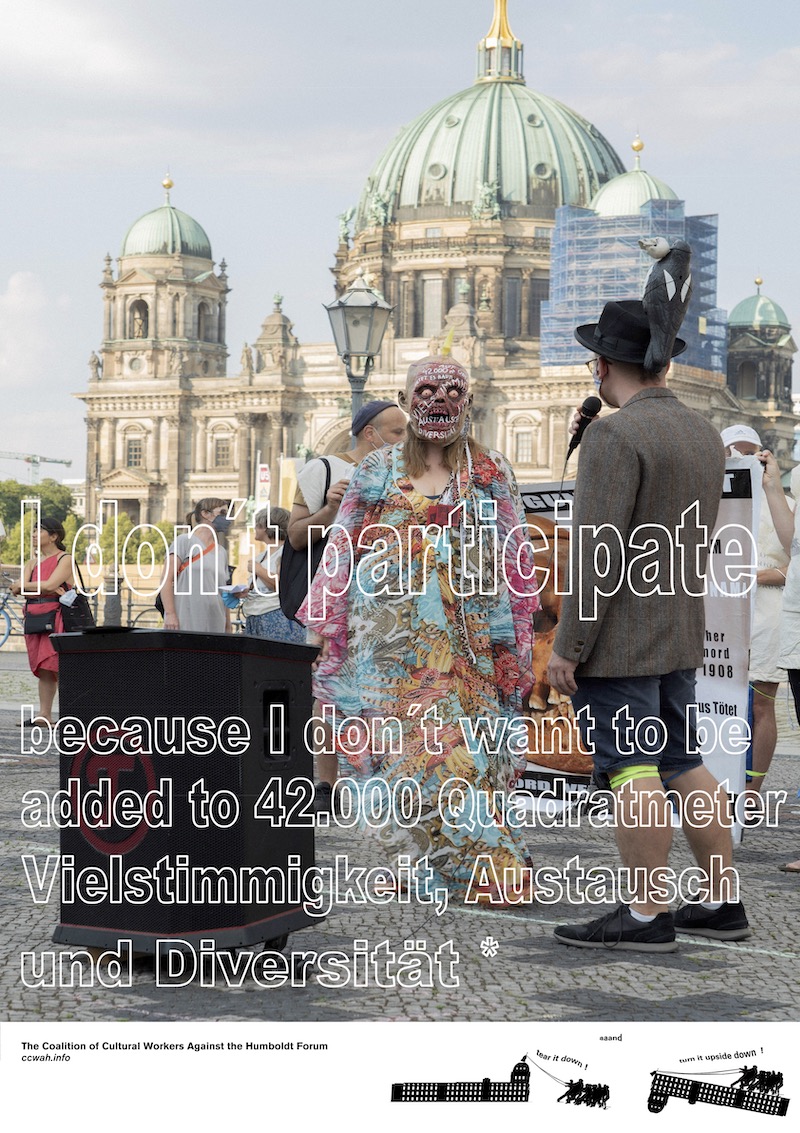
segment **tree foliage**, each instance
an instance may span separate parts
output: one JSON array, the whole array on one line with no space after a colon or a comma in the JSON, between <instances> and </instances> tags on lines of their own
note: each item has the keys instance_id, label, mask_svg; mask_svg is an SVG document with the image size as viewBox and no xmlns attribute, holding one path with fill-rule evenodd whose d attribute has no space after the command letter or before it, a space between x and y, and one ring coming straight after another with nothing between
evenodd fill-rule
<instances>
[{"instance_id":1,"label":"tree foliage","mask_svg":"<svg viewBox=\"0 0 800 1133\"><path fill-rule=\"evenodd\" d=\"M102 553L103 568L110 569L116 563L120 567L124 564L134 566L140 558L146 568L151 562L164 563L167 549L174 536L174 524L163 523L134 528L133 522L124 510L119 512L116 526L109 522L104 524L98 541L95 526L85 523L70 510L70 491L50 479L35 486L23 485L13 481L0 482L0 507L7 530L7 537L2 549L1 559L7 563L23 563L32 556L32 534L36 514L33 507L26 508L24 530L18 520L20 499L41 499L41 517L57 518L64 526L66 547L80 564L85 563L89 554L95 563Z\"/></svg>"},{"instance_id":2,"label":"tree foliage","mask_svg":"<svg viewBox=\"0 0 800 1133\"><path fill-rule=\"evenodd\" d=\"M2 547L0 556L4 562L10 564L23 563L33 556L31 537L37 516L36 503L27 501L39 501L39 518L54 518L66 526L71 518L77 525L77 519L72 510L72 497L70 489L50 477L37 484L24 484L15 480L0 481L0 514L7 531L7 537ZM24 533L20 522L21 506L25 500L25 514Z\"/></svg>"},{"instance_id":3,"label":"tree foliage","mask_svg":"<svg viewBox=\"0 0 800 1133\"><path fill-rule=\"evenodd\" d=\"M67 516L72 513L72 496L69 487L60 484L52 478L48 478L35 485L22 483L15 480L0 481L0 515L8 531L20 521L20 507L22 500L41 500L41 516L54 518L63 523Z\"/></svg>"}]
</instances>

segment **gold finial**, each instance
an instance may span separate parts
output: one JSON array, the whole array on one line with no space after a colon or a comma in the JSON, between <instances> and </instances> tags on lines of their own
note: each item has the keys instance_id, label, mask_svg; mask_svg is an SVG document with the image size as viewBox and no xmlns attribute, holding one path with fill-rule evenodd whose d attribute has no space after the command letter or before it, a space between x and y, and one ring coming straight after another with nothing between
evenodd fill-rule
<instances>
[{"instance_id":1,"label":"gold finial","mask_svg":"<svg viewBox=\"0 0 800 1133\"><path fill-rule=\"evenodd\" d=\"M636 136L631 144L631 148L636 155L635 166L636 171L640 169L640 156L641 152L644 148L644 144L637 130Z\"/></svg>"},{"instance_id":2,"label":"gold finial","mask_svg":"<svg viewBox=\"0 0 800 1133\"><path fill-rule=\"evenodd\" d=\"M486 36L487 45L494 45L498 41L504 46L510 46L516 42L516 38L510 28L507 11L507 0L495 0L492 24Z\"/></svg>"},{"instance_id":3,"label":"gold finial","mask_svg":"<svg viewBox=\"0 0 800 1133\"><path fill-rule=\"evenodd\" d=\"M168 170L166 177L162 181L162 185L165 190L165 203L170 204L170 191L174 184L169 172Z\"/></svg>"},{"instance_id":4,"label":"gold finial","mask_svg":"<svg viewBox=\"0 0 800 1133\"><path fill-rule=\"evenodd\" d=\"M758 289L760 295L760 288L763 284L763 277L757 276L754 281Z\"/></svg>"}]
</instances>

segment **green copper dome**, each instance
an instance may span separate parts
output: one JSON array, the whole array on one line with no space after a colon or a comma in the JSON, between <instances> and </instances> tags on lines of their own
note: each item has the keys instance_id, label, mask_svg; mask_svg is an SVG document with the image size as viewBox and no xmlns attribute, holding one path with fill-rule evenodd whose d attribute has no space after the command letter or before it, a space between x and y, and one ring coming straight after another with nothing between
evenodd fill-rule
<instances>
[{"instance_id":1,"label":"green copper dome","mask_svg":"<svg viewBox=\"0 0 800 1133\"><path fill-rule=\"evenodd\" d=\"M635 168L616 177L602 187L592 200L590 206L595 212L604 217L631 216L638 214L642 206L652 200L679 200L678 195L664 182L642 169L640 163L641 152L646 147L638 134L630 146L635 154Z\"/></svg>"},{"instance_id":2,"label":"green copper dome","mask_svg":"<svg viewBox=\"0 0 800 1133\"><path fill-rule=\"evenodd\" d=\"M121 256L146 255L166 255L179 254L212 260L212 252L208 237L199 223L167 202L160 207L145 214L130 227L123 241Z\"/></svg>"},{"instance_id":3,"label":"green copper dome","mask_svg":"<svg viewBox=\"0 0 800 1133\"><path fill-rule=\"evenodd\" d=\"M514 216L550 216L555 208L565 204L586 206L604 183L624 170L618 155L595 127L563 104L530 90L520 82L483 81L440 102L403 129L375 165L367 181L355 219L355 230L397 219L414 219L416 209L426 209L420 216L468 215L483 186L488 186L500 214L512 211Z\"/></svg>"},{"instance_id":4,"label":"green copper dome","mask_svg":"<svg viewBox=\"0 0 800 1133\"><path fill-rule=\"evenodd\" d=\"M772 300L759 293L742 301L734 307L729 316L728 322L730 326L756 328L765 326L778 327L787 331L791 329L787 316L781 307Z\"/></svg>"},{"instance_id":5,"label":"green copper dome","mask_svg":"<svg viewBox=\"0 0 800 1133\"><path fill-rule=\"evenodd\" d=\"M590 207L601 216L629 216L637 214L642 206L652 200L679 200L677 194L665 182L638 168L614 178L601 188L592 199Z\"/></svg>"},{"instance_id":6,"label":"green copper dome","mask_svg":"<svg viewBox=\"0 0 800 1133\"><path fill-rule=\"evenodd\" d=\"M566 105L526 88L522 70L523 46L509 28L506 0L495 0L493 21L488 33L478 45L478 74L474 85L441 101L402 130L378 160L368 178L355 217L355 231L400 220L472 216L477 219L493 219L503 216L550 218L561 204L587 206L602 185L625 170L617 154L596 128Z\"/></svg>"}]
</instances>

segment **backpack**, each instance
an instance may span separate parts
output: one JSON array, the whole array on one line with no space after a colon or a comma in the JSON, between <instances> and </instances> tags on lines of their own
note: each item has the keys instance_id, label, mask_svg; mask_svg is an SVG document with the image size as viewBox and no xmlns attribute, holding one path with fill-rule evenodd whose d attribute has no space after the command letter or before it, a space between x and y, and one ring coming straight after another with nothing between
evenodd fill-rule
<instances>
[{"instance_id":1,"label":"backpack","mask_svg":"<svg viewBox=\"0 0 800 1133\"><path fill-rule=\"evenodd\" d=\"M313 544L297 550L292 547L288 539L284 540L279 577L279 597L281 610L289 620L297 621L296 613L307 597L309 581L314 575L321 560L328 538L324 537ZM323 457L326 473L323 504L330 487L331 470L329 461Z\"/></svg>"}]
</instances>

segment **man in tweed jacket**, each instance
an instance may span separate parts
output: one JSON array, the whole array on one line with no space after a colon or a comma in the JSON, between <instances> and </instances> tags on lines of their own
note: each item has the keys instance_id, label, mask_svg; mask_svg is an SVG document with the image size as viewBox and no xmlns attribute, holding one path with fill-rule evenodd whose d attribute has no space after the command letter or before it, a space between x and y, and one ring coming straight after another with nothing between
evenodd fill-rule
<instances>
[{"instance_id":1,"label":"man in tweed jacket","mask_svg":"<svg viewBox=\"0 0 800 1133\"><path fill-rule=\"evenodd\" d=\"M615 833L622 860L635 880L633 901L588 924L559 926L554 932L560 943L582 947L611 947L640 951L673 951L676 930L724 939L742 939L751 933L736 889L730 830L724 823L724 794L702 763L687 706L694 703L695 670L703 660L705 564L722 488L725 458L719 434L701 415L683 405L666 386L666 370L652 378L642 368L650 334L641 301L607 303L599 322L576 329L577 340L595 353L594 377L603 401L620 411L591 423L583 438L573 514L571 593L564 600L547 676L553 688L572 697L576 710L588 707L587 745L593 752L596 779L615 793ZM712 820L692 821L695 812L682 808L685 833L705 879L698 900L671 915L663 883L671 842L670 808L665 788L685 799L707 798ZM673 356L686 347L676 338Z\"/></svg>"}]
</instances>

